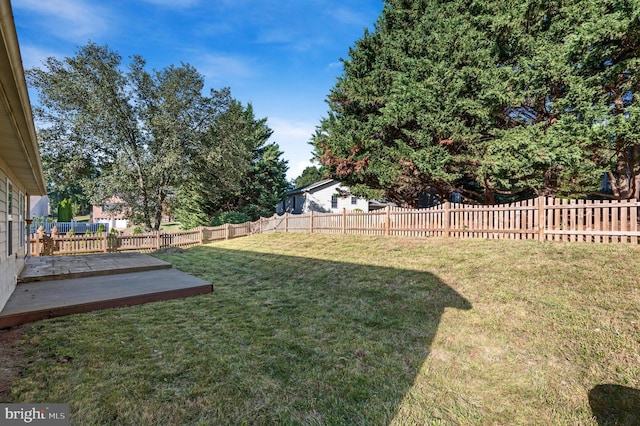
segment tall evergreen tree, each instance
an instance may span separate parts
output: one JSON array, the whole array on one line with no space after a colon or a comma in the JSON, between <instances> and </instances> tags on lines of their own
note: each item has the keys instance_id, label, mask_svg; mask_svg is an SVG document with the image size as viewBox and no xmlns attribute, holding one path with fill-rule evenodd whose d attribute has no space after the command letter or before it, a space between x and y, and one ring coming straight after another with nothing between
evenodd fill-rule
<instances>
[{"instance_id":1,"label":"tall evergreen tree","mask_svg":"<svg viewBox=\"0 0 640 426\"><path fill-rule=\"evenodd\" d=\"M218 214L236 211L244 214L253 219L271 215L287 188L286 178L287 162L281 158L282 154L277 145L266 143L273 131L266 125L267 119L256 119L251 104L244 107L239 101L231 101L227 110L220 115L207 133L201 150L194 158L194 177L182 186L175 201L176 217L184 229L202 225L209 225ZM233 173L226 173L226 168L233 169ZM221 161L225 168L220 168Z\"/></svg>"},{"instance_id":2,"label":"tall evergreen tree","mask_svg":"<svg viewBox=\"0 0 640 426\"><path fill-rule=\"evenodd\" d=\"M282 199L289 187L286 177L287 161L281 158L283 153L275 142L255 148L251 165L246 177L242 183L242 192L235 202L235 210L245 214L253 220L263 217L268 217L274 214L276 204Z\"/></svg>"},{"instance_id":3,"label":"tall evergreen tree","mask_svg":"<svg viewBox=\"0 0 640 426\"><path fill-rule=\"evenodd\" d=\"M469 145L482 140L487 136L507 96L506 76L509 70L493 67L478 68L476 64L495 64L495 43L476 27L483 21L473 22L469 19L478 11L469 11L465 2L387 1L373 33L367 32L350 52L350 59L344 61L344 73L329 96L330 114L321 124L314 138L317 158L339 179L351 185L355 194L370 196L382 190L387 198L402 204L415 205L421 192L435 191L444 199L470 171L476 159L469 156Z\"/></svg>"},{"instance_id":4,"label":"tall evergreen tree","mask_svg":"<svg viewBox=\"0 0 640 426\"><path fill-rule=\"evenodd\" d=\"M372 34L366 31L344 62L344 72L328 96L329 114L319 127L314 138L316 158L335 176L366 196L379 190L396 202L416 205L418 192L435 192L444 200L452 190L479 201L492 202L502 195L521 196L528 194L584 194L597 190L602 172L609 167L612 185L621 198L637 193L638 151L635 144L637 112L638 5L632 2L612 1L485 2L481 1L400 1L388 0Z\"/></svg>"}]
</instances>

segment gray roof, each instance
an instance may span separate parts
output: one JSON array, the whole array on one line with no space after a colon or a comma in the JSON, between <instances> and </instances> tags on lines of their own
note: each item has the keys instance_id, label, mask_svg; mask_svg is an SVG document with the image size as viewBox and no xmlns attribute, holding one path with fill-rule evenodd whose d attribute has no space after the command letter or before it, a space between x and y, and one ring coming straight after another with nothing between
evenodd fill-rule
<instances>
[{"instance_id":1,"label":"gray roof","mask_svg":"<svg viewBox=\"0 0 640 426\"><path fill-rule=\"evenodd\" d=\"M336 182L338 182L333 179L329 178L330 179L325 179L311 184L293 189L287 192L287 196L291 196L304 193L309 192L327 185Z\"/></svg>"}]
</instances>

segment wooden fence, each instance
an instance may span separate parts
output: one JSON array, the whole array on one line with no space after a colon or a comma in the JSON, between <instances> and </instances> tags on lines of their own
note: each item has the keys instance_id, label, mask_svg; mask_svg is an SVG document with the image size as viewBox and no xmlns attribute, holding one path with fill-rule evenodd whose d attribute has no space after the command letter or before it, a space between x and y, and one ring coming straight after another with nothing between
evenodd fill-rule
<instances>
[{"instance_id":1,"label":"wooden fence","mask_svg":"<svg viewBox=\"0 0 640 426\"><path fill-rule=\"evenodd\" d=\"M202 230L197 229L193 230L168 233L156 232L133 235L117 234L104 232L100 233L88 233L76 235L65 235L53 233L49 236L43 232L31 234L30 243L30 252L31 256L81 254L135 251L149 252L169 247L178 247L185 248L195 246L203 243Z\"/></svg>"},{"instance_id":2,"label":"wooden fence","mask_svg":"<svg viewBox=\"0 0 640 426\"><path fill-rule=\"evenodd\" d=\"M389 208L368 213L343 210L339 213L313 213L298 215L285 214L236 225L228 224L216 227L202 227L187 231L169 232L157 232L135 235L109 234L58 235L54 232L50 237L43 232L31 235L31 256L47 254L78 254L126 251L144 251L149 252L169 247L189 247L213 241L235 238L260 233L290 232L352 234L421 237L436 236L461 238L508 239L552 241L640 244L640 204L637 200L609 201L571 200L540 197L520 202L500 205L471 205L447 203L427 209L411 209Z\"/></svg>"},{"instance_id":3,"label":"wooden fence","mask_svg":"<svg viewBox=\"0 0 640 426\"><path fill-rule=\"evenodd\" d=\"M74 235L66 235L57 233L55 228L49 235L42 229L30 236L30 256L55 255L64 255L102 253L130 251L149 252L171 247L187 248L214 241L234 238L251 234L256 232L256 223L245 223L237 225L228 224L216 227L201 227L190 230L183 231L165 232L159 231L134 235L117 233L89 233Z\"/></svg>"},{"instance_id":4,"label":"wooden fence","mask_svg":"<svg viewBox=\"0 0 640 426\"><path fill-rule=\"evenodd\" d=\"M636 200L611 201L571 200L540 197L520 202L500 205L469 205L446 202L438 206L426 209L408 209L388 208L367 213L344 211L340 213L325 214L313 213L301 215L285 215L261 219L258 228L261 232L293 232L412 236L417 237L438 236L462 238L509 239L524 239L528 240L614 243L640 243L639 220L640 203Z\"/></svg>"}]
</instances>

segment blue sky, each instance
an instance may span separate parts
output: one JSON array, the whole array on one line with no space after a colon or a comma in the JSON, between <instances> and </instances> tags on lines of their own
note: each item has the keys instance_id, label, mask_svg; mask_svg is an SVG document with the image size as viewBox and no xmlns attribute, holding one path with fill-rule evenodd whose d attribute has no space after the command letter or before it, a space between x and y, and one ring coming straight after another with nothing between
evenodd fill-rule
<instances>
[{"instance_id":1,"label":"blue sky","mask_svg":"<svg viewBox=\"0 0 640 426\"><path fill-rule=\"evenodd\" d=\"M347 58L349 49L363 34L365 28L371 29L382 10L383 0L45 0L11 0L25 69L40 66L43 60L50 56L62 58L74 55L78 47L92 41L102 45L106 44L126 58L137 53L146 59L149 69L160 69L172 64L189 63L205 76L206 94L210 88L230 87L233 97L246 104L251 102L257 118L268 118L268 125L275 131L271 140L277 142L289 163L288 179L296 178L311 159L311 147L308 142L320 120L327 112L326 97L342 71L341 58Z\"/></svg>"}]
</instances>

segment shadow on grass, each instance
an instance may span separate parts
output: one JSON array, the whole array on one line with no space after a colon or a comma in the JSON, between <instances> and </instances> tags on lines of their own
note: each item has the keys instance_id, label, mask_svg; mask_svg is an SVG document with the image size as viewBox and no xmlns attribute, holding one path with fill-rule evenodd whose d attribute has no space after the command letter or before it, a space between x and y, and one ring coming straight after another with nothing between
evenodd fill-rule
<instances>
[{"instance_id":1,"label":"shadow on grass","mask_svg":"<svg viewBox=\"0 0 640 426\"><path fill-rule=\"evenodd\" d=\"M598 385L591 389L588 396L591 409L599 425L640 425L640 390L634 388L613 384Z\"/></svg>"},{"instance_id":2,"label":"shadow on grass","mask_svg":"<svg viewBox=\"0 0 640 426\"><path fill-rule=\"evenodd\" d=\"M256 423L387 424L395 417L403 397L413 384L418 371L428 355L445 308L470 309L472 304L433 274L418 271L245 251L228 250L210 246L194 248L183 254L164 257L178 268L212 282L219 302L219 316L226 311L236 319L223 327L225 336L234 336L218 343L234 353L232 358L252 357L251 365L230 365L236 372L233 379L246 376L248 393L238 394L238 407L229 407L232 411L242 407L257 407L262 394L269 393L269 404L255 412L245 411L247 417L235 420Z\"/></svg>"},{"instance_id":3,"label":"shadow on grass","mask_svg":"<svg viewBox=\"0 0 640 426\"><path fill-rule=\"evenodd\" d=\"M201 246L170 255L157 255L177 268L213 283L215 291L208 295L55 319L34 324L28 342L30 366L15 383L7 402L25 400L70 403L72 420L79 424L299 424L356 425L389 424L396 416L430 350L445 308L470 309L472 304L433 274L419 271L328 260ZM316 253L317 247L297 247L296 251ZM348 256L357 260L357 252Z\"/></svg>"}]
</instances>

